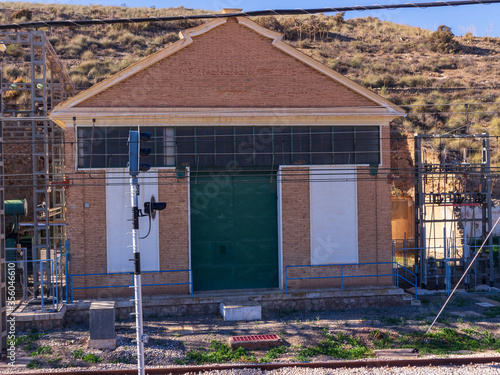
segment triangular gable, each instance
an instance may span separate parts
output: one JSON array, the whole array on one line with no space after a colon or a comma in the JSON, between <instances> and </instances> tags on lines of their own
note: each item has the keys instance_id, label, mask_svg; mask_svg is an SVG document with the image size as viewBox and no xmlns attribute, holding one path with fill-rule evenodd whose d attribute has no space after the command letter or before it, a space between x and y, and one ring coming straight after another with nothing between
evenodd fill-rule
<instances>
[{"instance_id":1,"label":"triangular gable","mask_svg":"<svg viewBox=\"0 0 500 375\"><path fill-rule=\"evenodd\" d=\"M282 35L262 27L244 17L213 20L195 28L184 31L180 40L168 47L146 58L59 105L54 112L76 107L81 108L218 108L367 108L383 108L390 113L400 115L405 112L399 107L300 52L282 41Z\"/></svg>"}]
</instances>

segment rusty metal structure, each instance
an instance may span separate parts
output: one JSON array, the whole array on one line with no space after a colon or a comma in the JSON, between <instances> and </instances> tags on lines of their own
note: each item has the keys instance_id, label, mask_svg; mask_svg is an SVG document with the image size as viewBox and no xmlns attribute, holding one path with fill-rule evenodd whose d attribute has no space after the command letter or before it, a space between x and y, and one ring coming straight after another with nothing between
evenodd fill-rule
<instances>
[{"instance_id":1,"label":"rusty metal structure","mask_svg":"<svg viewBox=\"0 0 500 375\"><path fill-rule=\"evenodd\" d=\"M32 180L26 177L25 185L31 187L32 197L31 207L33 220L23 225L33 231L32 252L32 261L56 258L59 245L66 237L65 225L64 156L64 131L47 118L47 113L59 103L65 100L75 92L74 86L69 76L43 31L30 31L26 32L0 32L0 55L10 46L15 45L27 52L24 59L29 62L29 78L16 82L7 82L0 80L1 107L0 112L0 123L4 142L10 144L18 142L31 143ZM45 290L39 290L39 279L45 277L50 286L52 275L48 267L40 272L40 263L33 262L32 295L43 294ZM24 97L22 103L6 100L5 95L10 92L16 92ZM2 281L5 275L5 257L2 255ZM0 190L0 200L3 206L4 193ZM5 319L5 314L2 314L2 329ZM11 134L20 134L21 140ZM1 349L5 354L5 347L2 343ZM1 252L4 256L4 246ZM5 296L3 289L1 296ZM3 173L3 164L0 168Z\"/></svg>"}]
</instances>

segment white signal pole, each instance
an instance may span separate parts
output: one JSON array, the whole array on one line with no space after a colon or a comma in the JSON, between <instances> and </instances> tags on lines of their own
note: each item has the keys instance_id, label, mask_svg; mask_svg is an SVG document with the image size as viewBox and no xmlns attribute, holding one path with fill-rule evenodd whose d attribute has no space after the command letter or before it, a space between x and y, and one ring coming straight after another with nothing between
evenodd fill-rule
<instances>
[{"instance_id":1,"label":"white signal pole","mask_svg":"<svg viewBox=\"0 0 500 375\"><path fill-rule=\"evenodd\" d=\"M138 197L140 193L140 189L138 181L138 174L141 169L139 161L140 149L140 136L138 131L129 131L129 172L131 176L130 182L131 190L132 220L132 242L134 269L134 298L136 325L137 359L138 361L138 375L145 375L144 342L148 339L143 333L142 302L141 273L139 237L139 216Z\"/></svg>"}]
</instances>

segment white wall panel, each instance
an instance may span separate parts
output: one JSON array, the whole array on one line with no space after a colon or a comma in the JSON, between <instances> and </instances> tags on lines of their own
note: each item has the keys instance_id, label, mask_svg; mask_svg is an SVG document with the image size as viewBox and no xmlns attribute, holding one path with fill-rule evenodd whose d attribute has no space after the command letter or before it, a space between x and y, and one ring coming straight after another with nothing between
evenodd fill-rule
<instances>
[{"instance_id":1,"label":"white wall panel","mask_svg":"<svg viewBox=\"0 0 500 375\"><path fill-rule=\"evenodd\" d=\"M107 272L124 272L133 271L133 262L128 260L133 258L132 243L132 221L132 214L130 192L130 176L127 170L120 170L114 169L106 173L106 222L107 244ZM141 264L141 271L159 271L159 233L158 216L151 223L151 231L148 237L140 240ZM139 208L143 211L144 201L149 201L153 194L158 202L158 181L157 172L151 170L146 173L142 173L139 178L140 189L139 202ZM147 217L139 218L140 238L147 234L149 225Z\"/></svg>"},{"instance_id":2,"label":"white wall panel","mask_svg":"<svg viewBox=\"0 0 500 375\"><path fill-rule=\"evenodd\" d=\"M311 174L310 191L310 223L311 245L311 264L324 264L357 263L358 257L357 186L355 166L312 166L310 170Z\"/></svg>"}]
</instances>

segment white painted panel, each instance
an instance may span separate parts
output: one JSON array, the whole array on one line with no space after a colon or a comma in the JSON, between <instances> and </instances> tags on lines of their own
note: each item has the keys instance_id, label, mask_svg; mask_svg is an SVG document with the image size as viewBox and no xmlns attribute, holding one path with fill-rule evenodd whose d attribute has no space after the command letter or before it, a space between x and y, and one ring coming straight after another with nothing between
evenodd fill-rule
<instances>
[{"instance_id":1,"label":"white painted panel","mask_svg":"<svg viewBox=\"0 0 500 375\"><path fill-rule=\"evenodd\" d=\"M277 219L278 217L278 256L279 278L279 289L283 289L284 280L283 279L284 275L283 274L283 238L282 231L283 227L282 222L283 222L282 217L282 178L281 165L277 174L277 189L278 199L277 204L278 214Z\"/></svg>"},{"instance_id":2,"label":"white painted panel","mask_svg":"<svg viewBox=\"0 0 500 375\"><path fill-rule=\"evenodd\" d=\"M133 258L131 231L132 231L132 216L130 192L130 181L128 171L124 169L114 169L106 172L106 222L107 244L107 272L124 272L133 271L133 262L128 260ZM141 256L141 271L159 271L159 240L158 215L151 223L151 231L148 237L139 241ZM156 170L140 174L139 181L140 187L139 208L143 209L145 201L149 201L153 194L158 202L158 179ZM139 219L140 237L146 236L149 225L147 216Z\"/></svg>"},{"instance_id":3,"label":"white painted panel","mask_svg":"<svg viewBox=\"0 0 500 375\"><path fill-rule=\"evenodd\" d=\"M312 166L310 170L311 174L310 191L310 222L311 244L311 264L325 264L358 263L357 190L356 171L354 166Z\"/></svg>"}]
</instances>

